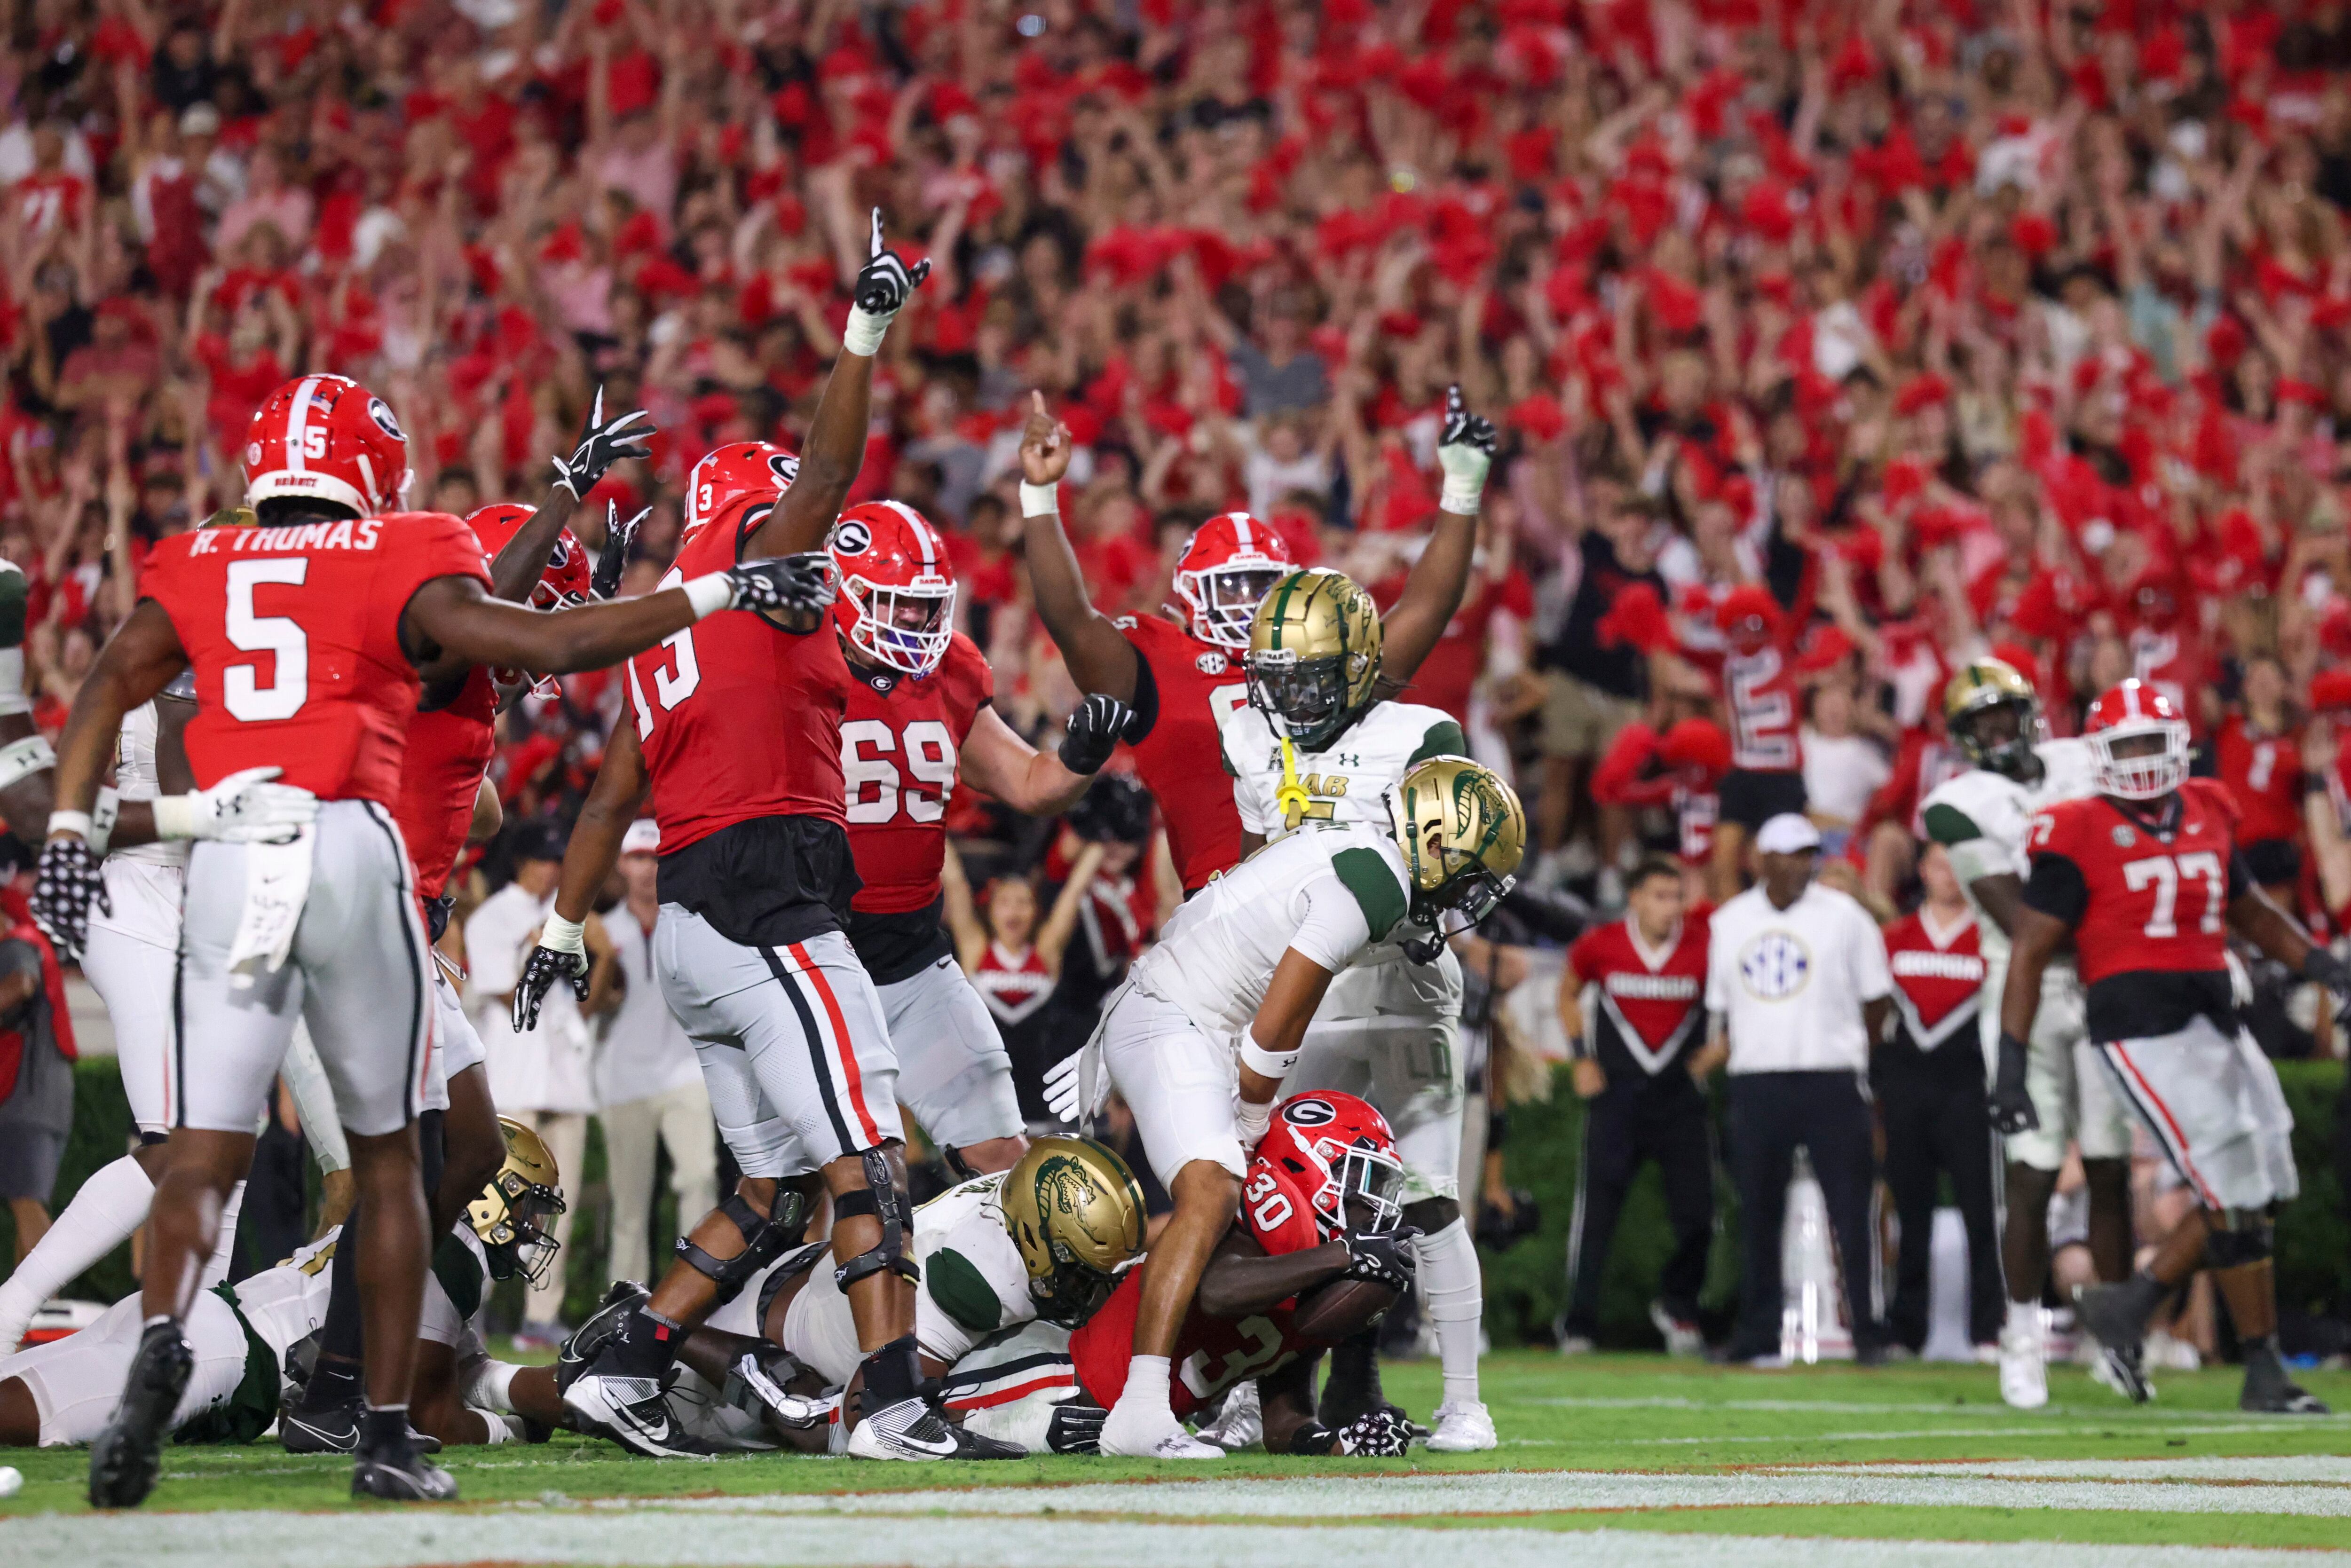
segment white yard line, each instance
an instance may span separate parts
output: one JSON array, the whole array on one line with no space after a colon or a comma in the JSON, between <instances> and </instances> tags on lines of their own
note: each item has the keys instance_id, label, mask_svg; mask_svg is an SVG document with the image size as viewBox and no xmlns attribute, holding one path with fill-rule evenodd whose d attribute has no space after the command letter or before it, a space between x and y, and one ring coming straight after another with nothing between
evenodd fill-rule
<instances>
[{"instance_id":1,"label":"white yard line","mask_svg":"<svg viewBox=\"0 0 2351 1568\"><path fill-rule=\"evenodd\" d=\"M1875 1465L1819 1467L1827 1473L1886 1473L2030 1479L2045 1478L2108 1479L2135 1481L2178 1480L2319 1483L2351 1486L2351 1456L2304 1456L2165 1458L2137 1459L2055 1458L1979 1461L1885 1461Z\"/></svg>"},{"instance_id":2,"label":"white yard line","mask_svg":"<svg viewBox=\"0 0 2351 1568\"><path fill-rule=\"evenodd\" d=\"M1649 1409L1697 1412L1729 1411L1873 1415L1931 1415L1957 1418L2012 1416L2016 1413L1991 1399L1961 1404L1950 1402L1886 1402L1802 1399L1702 1399L1677 1396L1618 1397L1579 1397L1559 1396L1508 1402L1546 1407L1630 1410ZM2239 1412L2167 1408L2159 1403L2137 1407L2116 1400L2094 1399L2078 1403L2059 1403L2045 1407L2052 1418L2089 1416L2141 1425L2236 1423ZM2351 1423L2351 1411L2330 1416L2294 1417L2294 1422L2316 1425Z\"/></svg>"},{"instance_id":3,"label":"white yard line","mask_svg":"<svg viewBox=\"0 0 2351 1568\"><path fill-rule=\"evenodd\" d=\"M870 1521L808 1518L784 1525L770 1512L705 1510L686 1531L665 1511L436 1511L420 1508L328 1517L258 1512L0 1520L0 1555L14 1563L70 1563L74 1568L251 1568L259 1563L298 1563L303 1568L405 1568L460 1563L563 1563L722 1568L738 1564L803 1564L849 1568L918 1563L928 1568L1033 1568L1040 1563L1128 1568L1345 1568L1427 1557L1433 1542L1427 1532L1393 1525L1319 1528L905 1519L878 1530ZM2280 1551L1747 1538L1647 1532L1468 1529L1445 1533L1446 1557L1488 1568L1620 1568L1631 1561L1658 1568L1719 1568L1733 1552L1743 1568L2008 1568L2028 1551L2036 1568L2308 1568L2335 1555Z\"/></svg>"}]
</instances>

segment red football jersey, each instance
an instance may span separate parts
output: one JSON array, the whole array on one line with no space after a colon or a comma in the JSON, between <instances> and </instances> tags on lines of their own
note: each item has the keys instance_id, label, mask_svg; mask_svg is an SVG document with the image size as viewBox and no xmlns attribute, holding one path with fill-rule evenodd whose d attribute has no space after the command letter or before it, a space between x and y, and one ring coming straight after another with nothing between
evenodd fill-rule
<instances>
[{"instance_id":1,"label":"red football jersey","mask_svg":"<svg viewBox=\"0 0 2351 1568\"><path fill-rule=\"evenodd\" d=\"M1732 652L1722 660L1722 684L1730 723L1733 767L1750 771L1793 771L1801 767L1800 727L1802 708L1792 661L1779 646L1768 645L1750 653Z\"/></svg>"},{"instance_id":2,"label":"red football jersey","mask_svg":"<svg viewBox=\"0 0 2351 1568\"><path fill-rule=\"evenodd\" d=\"M1193 637L1188 631L1159 616L1121 617L1117 622L1146 666L1157 696L1157 710L1148 735L1133 747L1139 777L1156 800L1166 826L1171 854L1187 894L1239 860L1240 826L1231 779L1216 762L1221 755L1220 726L1225 716L1248 704L1247 688L1238 653Z\"/></svg>"},{"instance_id":3,"label":"red football jersey","mask_svg":"<svg viewBox=\"0 0 2351 1568\"><path fill-rule=\"evenodd\" d=\"M852 906L859 913L895 914L925 909L940 896L948 805L956 784L960 750L979 712L994 700L993 672L976 644L957 632L937 668L917 680L886 670L871 679L852 670L839 752L845 783L848 836L862 886Z\"/></svg>"},{"instance_id":4,"label":"red football jersey","mask_svg":"<svg viewBox=\"0 0 2351 1568\"><path fill-rule=\"evenodd\" d=\"M486 668L475 667L456 698L443 709L418 712L410 728L394 814L416 872L419 895L428 900L441 896L470 832L477 794L495 751L496 690Z\"/></svg>"},{"instance_id":5,"label":"red football jersey","mask_svg":"<svg viewBox=\"0 0 2351 1568\"><path fill-rule=\"evenodd\" d=\"M1923 1050L1935 1049L1977 1019L1986 967L1980 946L1980 929L1970 911L1948 928L1930 925L1923 908L1886 927L1884 933L1897 1010L1912 1041Z\"/></svg>"},{"instance_id":6,"label":"red football jersey","mask_svg":"<svg viewBox=\"0 0 2351 1568\"><path fill-rule=\"evenodd\" d=\"M390 806L399 800L403 754L422 687L397 638L400 617L418 588L434 578L455 576L488 582L478 539L459 518L439 513L414 513L270 528L206 529L172 537L156 545L140 588L169 614L194 673L199 707L186 732L187 756L199 788L248 767L280 766L283 781L328 800L365 799Z\"/></svg>"},{"instance_id":7,"label":"red football jersey","mask_svg":"<svg viewBox=\"0 0 2351 1568\"><path fill-rule=\"evenodd\" d=\"M2218 773L2236 804L2241 838L2246 842L2298 839L2302 832L2300 737L2292 732L2275 735L2255 732L2242 715L2231 714L2216 741Z\"/></svg>"},{"instance_id":8,"label":"red football jersey","mask_svg":"<svg viewBox=\"0 0 2351 1568\"><path fill-rule=\"evenodd\" d=\"M806 816L845 825L841 729L852 680L830 617L807 634L785 632L754 612L713 615L632 657L626 665L629 696L646 764L663 854L670 855L734 823L763 818ZM764 521L773 497L747 496L688 538L661 587L738 564L740 539Z\"/></svg>"},{"instance_id":9,"label":"red football jersey","mask_svg":"<svg viewBox=\"0 0 2351 1568\"><path fill-rule=\"evenodd\" d=\"M1640 936L1631 915L1588 931L1573 946L1567 961L1579 980L1598 992L1597 1006L1587 1012L1586 1023L1604 1067L1621 1071L1620 1053L1640 1071L1653 1076L1663 1071L1697 1032L1704 1017L1703 994L1708 968L1709 925L1706 915L1689 915L1662 946L1650 949Z\"/></svg>"},{"instance_id":10,"label":"red football jersey","mask_svg":"<svg viewBox=\"0 0 2351 1568\"><path fill-rule=\"evenodd\" d=\"M1170 1400L1175 1416L1185 1418L1236 1384L1272 1372L1305 1352L1325 1348L1295 1332L1290 1301L1265 1312L1232 1320L1210 1317L1194 1303L1182 1324L1171 1361ZM1140 1300L1142 1270L1130 1270L1108 1301L1071 1335L1070 1352L1079 1385L1102 1406L1115 1406L1128 1372ZM1240 1222L1267 1255L1279 1256L1309 1249L1322 1243L1311 1202L1290 1177L1264 1160L1253 1161L1242 1197Z\"/></svg>"},{"instance_id":11,"label":"red football jersey","mask_svg":"<svg viewBox=\"0 0 2351 1568\"><path fill-rule=\"evenodd\" d=\"M2034 906L2064 919L2072 911L2080 972L2086 986L2135 972L2202 973L2225 971L2226 908L2234 893L2235 810L2226 789L2214 779L2186 779L2160 819L2168 829L2158 831L2104 795L2055 803L2035 817L2028 837L2034 864L2028 896ZM2078 899L2064 899L2059 887L2079 877Z\"/></svg>"}]
</instances>

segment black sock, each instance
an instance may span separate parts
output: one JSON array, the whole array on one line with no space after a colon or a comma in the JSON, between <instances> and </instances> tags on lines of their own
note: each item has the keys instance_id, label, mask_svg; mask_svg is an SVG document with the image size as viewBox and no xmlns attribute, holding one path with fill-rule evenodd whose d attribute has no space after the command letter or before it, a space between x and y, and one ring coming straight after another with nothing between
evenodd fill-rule
<instances>
[{"instance_id":1,"label":"black sock","mask_svg":"<svg viewBox=\"0 0 2351 1568\"><path fill-rule=\"evenodd\" d=\"M319 1413L353 1397L359 1391L359 1376L363 1356L362 1318L358 1281L360 1206L355 1204L344 1221L335 1245L335 1255L331 1264L327 1314L318 1333L319 1349L317 1368L306 1388L298 1408Z\"/></svg>"},{"instance_id":2,"label":"black sock","mask_svg":"<svg viewBox=\"0 0 2351 1568\"><path fill-rule=\"evenodd\" d=\"M436 1205L445 1162L444 1111L428 1109L420 1113L418 1119L421 1182L428 1205Z\"/></svg>"},{"instance_id":3,"label":"black sock","mask_svg":"<svg viewBox=\"0 0 2351 1568\"><path fill-rule=\"evenodd\" d=\"M1318 1414L1325 1426L1342 1426L1356 1415L1384 1403L1377 1357L1378 1329L1367 1328L1332 1348L1330 1356L1329 1374L1319 1405Z\"/></svg>"},{"instance_id":4,"label":"black sock","mask_svg":"<svg viewBox=\"0 0 2351 1568\"><path fill-rule=\"evenodd\" d=\"M886 1344L864 1357L864 1409L869 1415L918 1396L920 1385L920 1370L915 1337L910 1333Z\"/></svg>"},{"instance_id":5,"label":"black sock","mask_svg":"<svg viewBox=\"0 0 2351 1568\"><path fill-rule=\"evenodd\" d=\"M358 1448L360 1452L379 1456L392 1454L406 1455L410 1450L408 1406L403 1404L391 1406L368 1406L360 1423Z\"/></svg>"},{"instance_id":6,"label":"black sock","mask_svg":"<svg viewBox=\"0 0 2351 1568\"><path fill-rule=\"evenodd\" d=\"M617 1334L609 1342L608 1350L618 1369L623 1375L657 1377L668 1372L686 1334L682 1324L641 1306L625 1317Z\"/></svg>"},{"instance_id":7,"label":"black sock","mask_svg":"<svg viewBox=\"0 0 2351 1568\"><path fill-rule=\"evenodd\" d=\"M321 1411L347 1403L361 1395L361 1363L340 1357L329 1357L322 1352L303 1391L298 1408L312 1411Z\"/></svg>"},{"instance_id":8,"label":"black sock","mask_svg":"<svg viewBox=\"0 0 2351 1568\"><path fill-rule=\"evenodd\" d=\"M2136 1271L2121 1287L2131 1305L2133 1320L2143 1328L2171 1292L2172 1288L2164 1284L2144 1270Z\"/></svg>"},{"instance_id":9,"label":"black sock","mask_svg":"<svg viewBox=\"0 0 2351 1568\"><path fill-rule=\"evenodd\" d=\"M2254 1375L2257 1370L2264 1375L2273 1373L2283 1377L2284 1370L2276 1335L2273 1333L2258 1337L2241 1337L2240 1346L2248 1378Z\"/></svg>"}]
</instances>

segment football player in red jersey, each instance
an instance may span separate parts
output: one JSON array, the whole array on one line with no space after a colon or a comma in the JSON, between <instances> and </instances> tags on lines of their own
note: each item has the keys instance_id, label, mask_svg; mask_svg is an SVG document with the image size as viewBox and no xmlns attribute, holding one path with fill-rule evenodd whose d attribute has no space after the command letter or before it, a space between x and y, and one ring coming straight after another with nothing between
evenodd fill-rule
<instances>
[{"instance_id":1,"label":"football player in red jersey","mask_svg":"<svg viewBox=\"0 0 2351 1568\"><path fill-rule=\"evenodd\" d=\"M2299 1191L2288 1115L2274 1071L2234 1017L2227 942L2231 931L2338 996L2351 987L2351 973L2259 891L2236 848L2234 803L2217 781L2189 778L2189 727L2166 697L2143 681L2127 679L2098 698L2084 727L2101 794L2052 805L2034 819L2027 841L2033 860L2001 1004L1999 1075L2021 1081L2044 967L2070 935L2087 991L2087 1027L2115 1080L2199 1204L2129 1281L2079 1291L2082 1324L2117 1357L2133 1398L2148 1396L2138 1353L2146 1324L2159 1302L2199 1267L2210 1268L2241 1338L2246 1367L2241 1408L2283 1413L2325 1413L2325 1406L2292 1383L2277 1354L2272 1225L2273 1207Z\"/></svg>"},{"instance_id":2,"label":"football player in red jersey","mask_svg":"<svg viewBox=\"0 0 2351 1568\"><path fill-rule=\"evenodd\" d=\"M1272 526L1241 512L1223 514L1196 529L1178 563L1175 580L1185 615L1111 619L1094 608L1059 516L1056 487L1073 453L1070 434L1049 416L1040 392L1023 434L1020 455L1026 551L1038 612L1081 688L1114 696L1134 710L1124 738L1134 749L1137 772L1159 802L1178 873L1187 894L1241 858L1241 827L1229 778L1204 761L1221 756L1221 722L1249 700L1240 667L1257 601L1290 566L1289 552ZM1382 697L1404 690L1461 604L1475 549L1479 504L1497 437L1489 423L1467 412L1458 387L1450 389L1438 456L1445 477L1437 523L1395 604L1383 616Z\"/></svg>"},{"instance_id":3,"label":"football player in red jersey","mask_svg":"<svg viewBox=\"0 0 2351 1568\"><path fill-rule=\"evenodd\" d=\"M941 537L917 511L896 501L862 504L842 514L829 545L842 584L835 615L852 677L841 737L849 837L860 882L846 928L851 945L878 988L898 1066L898 1098L963 1174L1008 1170L1027 1147L1008 1051L985 1002L957 963L942 919L946 807L960 779L1027 815L1053 818L1076 802L1109 756L1129 716L1123 703L1091 695L1073 716L1058 758L1035 751L995 711L992 671L977 647L954 626L955 585Z\"/></svg>"},{"instance_id":4,"label":"football player in red jersey","mask_svg":"<svg viewBox=\"0 0 2351 1568\"><path fill-rule=\"evenodd\" d=\"M663 1280L564 1392L568 1409L636 1451L659 1456L705 1455L709 1448L678 1427L662 1392L684 1336L798 1239L814 1190L831 1194L836 1276L852 1309L862 1352L865 1413L847 1448L855 1458L917 1459L1009 1457L1018 1453L949 1427L923 1395L913 1322L915 1281L896 1090L898 1070L877 990L843 933L859 881L847 832L841 732L853 680L831 620L815 615L694 630L628 663L628 706L567 849L557 900L513 998L515 1028L533 1028L545 991L559 977L585 995L581 925L649 792L662 842L655 961L665 1000L696 1043L717 1124L744 1177L736 1193L693 1227ZM821 550L864 456L874 356L890 320L925 275L883 248L879 210L843 342L795 471L760 445L726 449L695 472L695 517L670 577L756 554Z\"/></svg>"},{"instance_id":5,"label":"football player in red jersey","mask_svg":"<svg viewBox=\"0 0 2351 1568\"><path fill-rule=\"evenodd\" d=\"M1238 1224L1227 1233L1204 1271L1176 1338L1169 1392L1171 1408L1179 1420L1256 1383L1263 1431L1240 1410L1228 1410L1202 1437L1235 1450L1262 1439L1268 1452L1303 1455L1402 1455L1417 1431L1391 1406L1378 1406L1333 1431L1316 1420L1315 1372L1323 1352L1376 1319L1395 1297L1372 1294L1380 1306L1364 1322L1338 1325L1320 1339L1301 1333L1294 1318L1300 1297L1334 1281L1362 1281L1400 1295L1413 1279L1412 1228L1400 1225L1405 1170L1384 1117L1360 1098L1337 1092L1316 1092L1283 1101L1253 1156L1242 1189ZM1125 1386L1143 1287L1143 1270L1130 1270L1108 1301L1070 1337L1073 1378L1092 1405L1114 1409Z\"/></svg>"},{"instance_id":6,"label":"football player in red jersey","mask_svg":"<svg viewBox=\"0 0 2351 1568\"><path fill-rule=\"evenodd\" d=\"M152 1213L144 1285L149 1322L118 1417L91 1452L91 1499L99 1507L136 1504L155 1484L162 1435L192 1368L181 1324L214 1239L219 1202L249 1164L256 1121L298 1015L308 1021L350 1140L356 1188L371 1217L358 1241L371 1406L359 1435L354 1490L371 1496L447 1498L455 1486L414 1451L404 1414L430 1235L413 1126L430 1038L424 945L407 855L390 815L423 669L457 660L558 671L602 667L725 608L820 608L831 584L787 562L759 562L637 601L543 614L486 598L480 544L456 517L381 512L400 497L409 475L405 439L386 403L347 378L310 375L279 389L256 415L245 454L260 527L204 530L166 539L151 557L141 601L102 653L78 695L60 746L56 795L35 898L44 925L65 954L78 954L99 883L89 810L123 715L193 667L199 704L184 747L200 785L260 764L321 801L315 822L284 844L208 843L192 855L181 950L180 1042L171 1074L175 1132Z\"/></svg>"}]
</instances>

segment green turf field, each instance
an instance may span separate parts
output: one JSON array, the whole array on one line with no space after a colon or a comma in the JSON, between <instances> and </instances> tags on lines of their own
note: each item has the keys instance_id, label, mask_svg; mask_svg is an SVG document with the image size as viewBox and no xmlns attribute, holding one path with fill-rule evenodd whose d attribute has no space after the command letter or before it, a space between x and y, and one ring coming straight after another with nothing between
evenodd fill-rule
<instances>
[{"instance_id":1,"label":"green turf field","mask_svg":"<svg viewBox=\"0 0 2351 1568\"><path fill-rule=\"evenodd\" d=\"M2002 1406L1990 1369L1926 1367L1724 1371L1651 1357L1559 1358L1526 1351L1489 1357L1483 1376L1504 1443L1497 1453L1391 1461L1313 1461L1245 1455L1201 1468L1057 1458L995 1466L882 1467L792 1457L655 1464L568 1436L535 1450L510 1446L444 1455L466 1499L460 1509L355 1509L346 1497L347 1460L292 1458L272 1447L172 1449L162 1489L139 1515L87 1517L80 1451L0 1451L26 1479L22 1494L0 1505L0 1563L297 1563L308 1567L451 1562L1030 1563L1360 1565L1368 1563L1719 1563L1724 1536L1743 1537L1739 1563L1977 1563L2013 1541L2063 1543L2033 1560L2141 1565L2195 1559L2151 1548L2331 1549L2351 1555L2351 1416L2303 1419L2241 1416L2234 1368L2163 1376L2157 1404L2131 1408L2070 1367L2053 1372L2053 1405L2029 1415ZM1391 1365L1390 1394L1424 1415L1437 1394L1433 1364ZM2312 1374L2306 1385L2351 1410L2351 1374ZM334 1521L259 1511L346 1511ZM2264 1562L2270 1554L2242 1550L2220 1561Z\"/></svg>"}]
</instances>

